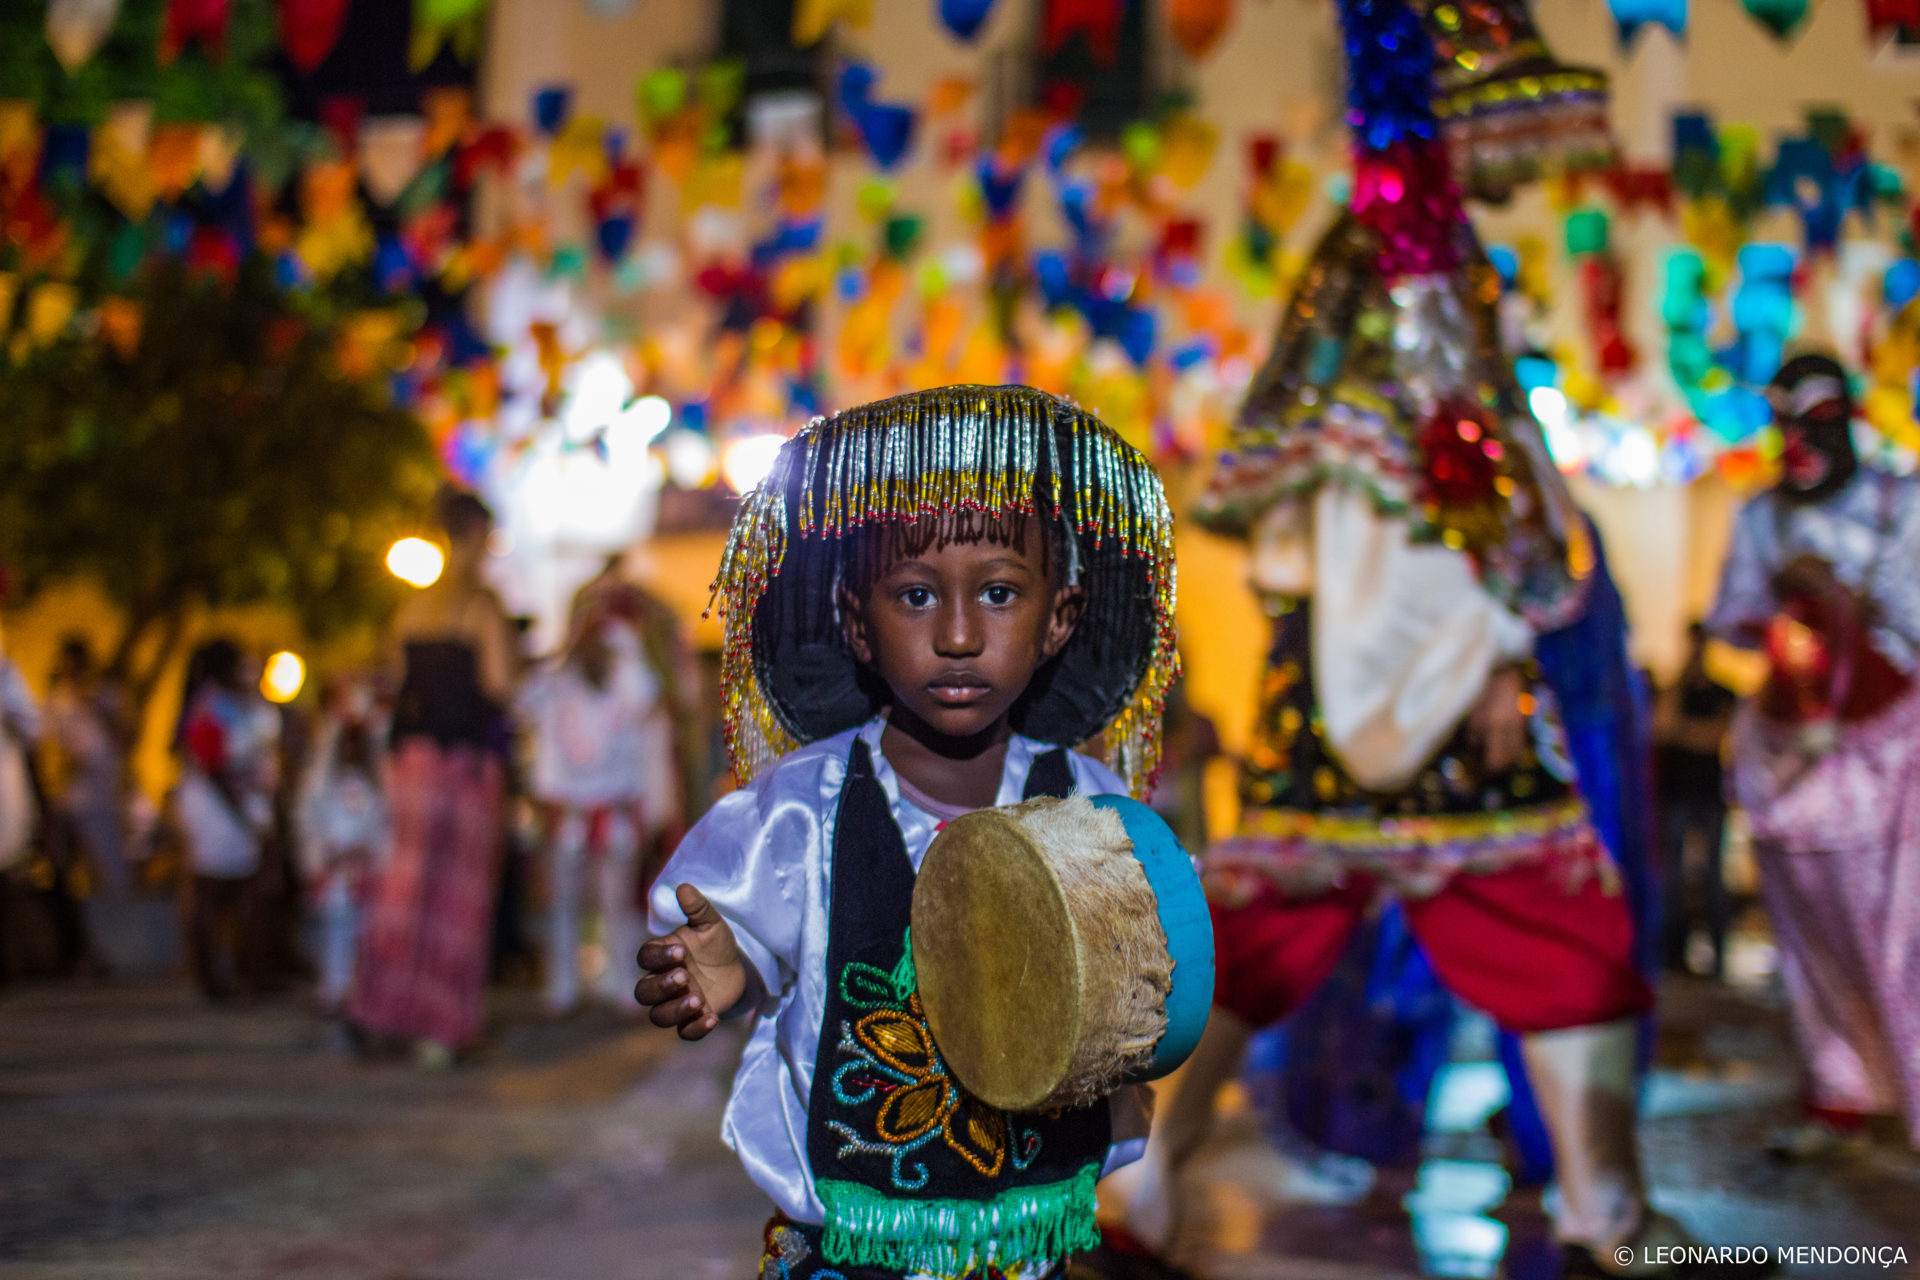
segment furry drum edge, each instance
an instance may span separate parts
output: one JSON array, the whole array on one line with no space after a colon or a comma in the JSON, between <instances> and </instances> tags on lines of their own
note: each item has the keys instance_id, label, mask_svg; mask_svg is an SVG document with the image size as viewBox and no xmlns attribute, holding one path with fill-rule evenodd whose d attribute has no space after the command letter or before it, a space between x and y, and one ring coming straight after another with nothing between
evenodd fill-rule
<instances>
[{"instance_id":1,"label":"furry drum edge","mask_svg":"<svg viewBox=\"0 0 1920 1280\"><path fill-rule=\"evenodd\" d=\"M918 874L912 902L912 953L918 987L934 1042L959 1084L979 1099L1002 1110L1023 1111L1089 1104L1126 1084L1159 1078L1173 1071L1193 1051L1207 1022L1214 986L1212 930L1199 877L1171 829L1147 806L1120 796L1040 800L967 814L948 823L929 848Z\"/></svg>"}]
</instances>

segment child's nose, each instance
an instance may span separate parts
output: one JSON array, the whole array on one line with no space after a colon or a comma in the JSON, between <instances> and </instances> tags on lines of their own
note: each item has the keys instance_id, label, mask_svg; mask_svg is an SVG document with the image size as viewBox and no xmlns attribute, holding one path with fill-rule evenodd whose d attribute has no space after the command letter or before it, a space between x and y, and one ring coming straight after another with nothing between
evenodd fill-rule
<instances>
[{"instance_id":1,"label":"child's nose","mask_svg":"<svg viewBox=\"0 0 1920 1280\"><path fill-rule=\"evenodd\" d=\"M983 632L977 610L972 607L970 601L961 600L945 604L940 612L936 637L937 652L944 656L970 656L979 652Z\"/></svg>"}]
</instances>

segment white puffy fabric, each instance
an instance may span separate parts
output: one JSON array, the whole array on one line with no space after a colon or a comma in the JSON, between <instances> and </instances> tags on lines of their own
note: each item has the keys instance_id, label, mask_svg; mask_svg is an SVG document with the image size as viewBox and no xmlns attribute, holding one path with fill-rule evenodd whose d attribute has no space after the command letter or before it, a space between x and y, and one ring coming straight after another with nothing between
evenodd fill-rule
<instances>
[{"instance_id":1,"label":"white puffy fabric","mask_svg":"<svg viewBox=\"0 0 1920 1280\"><path fill-rule=\"evenodd\" d=\"M1315 494L1312 511L1313 606L1312 629L1314 691L1327 741L1357 783L1371 791L1394 792L1412 781L1470 711L1494 668L1531 652L1532 630L1481 587L1469 556L1440 544L1414 543L1406 518L1381 514L1366 494L1329 484Z\"/></svg>"},{"instance_id":2,"label":"white puffy fabric","mask_svg":"<svg viewBox=\"0 0 1920 1280\"><path fill-rule=\"evenodd\" d=\"M808 1105L824 1010L832 844L847 759L856 735L868 742L873 765L916 872L942 820L903 799L896 775L879 747L884 718L862 726L799 748L756 777L752 783L721 798L689 831L655 882L649 897L649 928L662 936L686 921L674 895L679 883L695 884L727 921L751 973L746 1011L758 1015L733 1084L722 1133L755 1183L790 1219L818 1225L824 1218L806 1151ZM1019 803L1030 766L1048 746L1016 734L1009 743L996 805ZM1126 787L1105 767L1083 755L1069 754L1077 795L1126 794ZM1146 1139L1117 1130L1104 1173L1138 1157Z\"/></svg>"}]
</instances>

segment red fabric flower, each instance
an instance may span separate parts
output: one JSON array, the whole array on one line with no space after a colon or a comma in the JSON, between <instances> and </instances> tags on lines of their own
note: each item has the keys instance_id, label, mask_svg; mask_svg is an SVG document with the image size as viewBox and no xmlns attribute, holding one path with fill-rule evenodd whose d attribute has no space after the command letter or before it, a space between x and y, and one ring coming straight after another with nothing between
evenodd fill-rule
<instances>
[{"instance_id":1,"label":"red fabric flower","mask_svg":"<svg viewBox=\"0 0 1920 1280\"><path fill-rule=\"evenodd\" d=\"M1425 461L1424 494L1426 501L1443 506L1467 506L1492 500L1497 496L1496 483L1500 473L1499 462L1505 450L1491 430L1491 417L1477 404L1442 403L1421 427L1419 440Z\"/></svg>"}]
</instances>

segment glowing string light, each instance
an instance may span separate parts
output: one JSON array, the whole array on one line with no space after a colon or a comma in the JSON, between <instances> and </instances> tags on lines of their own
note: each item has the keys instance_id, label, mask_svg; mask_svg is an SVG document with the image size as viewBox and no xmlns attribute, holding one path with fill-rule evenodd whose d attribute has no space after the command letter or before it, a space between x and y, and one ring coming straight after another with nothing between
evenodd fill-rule
<instances>
[{"instance_id":1,"label":"glowing string light","mask_svg":"<svg viewBox=\"0 0 1920 1280\"><path fill-rule=\"evenodd\" d=\"M282 651L274 654L266 661L260 684L260 692L271 702L282 704L293 702L303 687L306 674L305 664L299 656L289 651Z\"/></svg>"},{"instance_id":2,"label":"glowing string light","mask_svg":"<svg viewBox=\"0 0 1920 1280\"><path fill-rule=\"evenodd\" d=\"M424 588L430 586L440 578L445 566L445 555L437 545L422 538L408 537L397 541L389 551L386 561L388 569L397 577L415 587Z\"/></svg>"}]
</instances>

